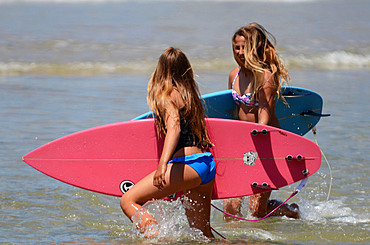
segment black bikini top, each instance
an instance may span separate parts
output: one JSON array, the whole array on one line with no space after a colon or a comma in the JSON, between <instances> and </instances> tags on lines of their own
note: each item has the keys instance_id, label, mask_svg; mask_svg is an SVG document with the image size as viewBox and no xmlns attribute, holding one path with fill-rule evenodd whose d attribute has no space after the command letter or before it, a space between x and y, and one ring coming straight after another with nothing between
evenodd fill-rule
<instances>
[{"instance_id":1,"label":"black bikini top","mask_svg":"<svg viewBox=\"0 0 370 245\"><path fill-rule=\"evenodd\" d=\"M181 130L179 139L178 143L174 152L175 153L180 149L186 147L199 145L199 139L193 132L189 124L187 124L183 114L184 114L184 108L183 108L179 110L180 120L180 126Z\"/></svg>"}]
</instances>

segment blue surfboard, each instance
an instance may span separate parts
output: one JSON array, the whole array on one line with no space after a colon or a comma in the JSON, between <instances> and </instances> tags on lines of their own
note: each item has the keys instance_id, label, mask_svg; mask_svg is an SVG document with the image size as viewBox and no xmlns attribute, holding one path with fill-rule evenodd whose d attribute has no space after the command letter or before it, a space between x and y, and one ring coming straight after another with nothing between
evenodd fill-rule
<instances>
[{"instance_id":1,"label":"blue surfboard","mask_svg":"<svg viewBox=\"0 0 370 245\"><path fill-rule=\"evenodd\" d=\"M310 90L302 88L287 86L289 87L282 87L281 92L287 103L284 103L282 99L278 100L275 107L275 112L279 120L282 129L301 135L305 135L309 131L318 123L321 117L325 116L329 116L329 114L322 114L323 100L320 95ZM231 90L225 90L207 94L201 96L206 115L210 118L214 118L233 119L233 117L236 105L232 98ZM149 118L153 117L153 112L148 112L133 119L134 120Z\"/></svg>"}]
</instances>

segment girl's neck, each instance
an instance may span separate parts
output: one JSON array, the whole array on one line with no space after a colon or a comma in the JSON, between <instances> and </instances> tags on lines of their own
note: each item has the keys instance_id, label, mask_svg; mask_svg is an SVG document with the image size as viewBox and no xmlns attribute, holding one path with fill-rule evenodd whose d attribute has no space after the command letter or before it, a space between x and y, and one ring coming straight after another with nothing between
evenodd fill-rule
<instances>
[{"instance_id":1,"label":"girl's neck","mask_svg":"<svg viewBox=\"0 0 370 245\"><path fill-rule=\"evenodd\" d=\"M253 75L252 71L242 66L241 67L241 72L244 73L248 78L248 76L253 77Z\"/></svg>"}]
</instances>

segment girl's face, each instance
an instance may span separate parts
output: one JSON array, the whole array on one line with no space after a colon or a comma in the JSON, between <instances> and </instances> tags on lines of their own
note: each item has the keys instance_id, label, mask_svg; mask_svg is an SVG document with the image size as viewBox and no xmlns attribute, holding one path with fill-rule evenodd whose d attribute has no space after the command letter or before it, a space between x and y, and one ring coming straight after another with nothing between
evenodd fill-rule
<instances>
[{"instance_id":1,"label":"girl's face","mask_svg":"<svg viewBox=\"0 0 370 245\"><path fill-rule=\"evenodd\" d=\"M233 47L234 55L237 56L244 64L245 60L244 52L245 46L245 38L242 36L237 35L233 43Z\"/></svg>"}]
</instances>

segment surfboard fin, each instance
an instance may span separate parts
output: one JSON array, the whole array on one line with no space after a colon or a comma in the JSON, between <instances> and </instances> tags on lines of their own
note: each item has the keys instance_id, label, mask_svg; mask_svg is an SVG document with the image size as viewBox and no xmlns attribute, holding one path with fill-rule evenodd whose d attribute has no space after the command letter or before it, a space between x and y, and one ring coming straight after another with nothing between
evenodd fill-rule
<instances>
[{"instance_id":1,"label":"surfboard fin","mask_svg":"<svg viewBox=\"0 0 370 245\"><path fill-rule=\"evenodd\" d=\"M250 185L254 188L256 188L270 190L278 190L278 188L273 188L265 182L259 185L257 182L254 182Z\"/></svg>"},{"instance_id":2,"label":"surfboard fin","mask_svg":"<svg viewBox=\"0 0 370 245\"><path fill-rule=\"evenodd\" d=\"M322 117L327 117L331 115L329 114L324 114L313 112L315 111L308 110L308 111L300 113L301 116L307 116Z\"/></svg>"},{"instance_id":3,"label":"surfboard fin","mask_svg":"<svg viewBox=\"0 0 370 245\"><path fill-rule=\"evenodd\" d=\"M291 156L293 155L288 155L286 158L286 160L290 161L294 160L301 161L306 159L301 155L297 155L296 157Z\"/></svg>"},{"instance_id":4,"label":"surfboard fin","mask_svg":"<svg viewBox=\"0 0 370 245\"><path fill-rule=\"evenodd\" d=\"M260 131L256 130L258 129L253 129L251 132L251 133L253 136L257 136L259 134L266 135L271 132L278 132L283 135L286 136L287 134L280 130L269 130L263 129Z\"/></svg>"}]
</instances>

